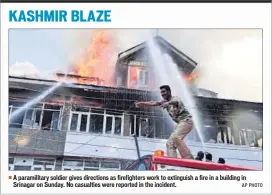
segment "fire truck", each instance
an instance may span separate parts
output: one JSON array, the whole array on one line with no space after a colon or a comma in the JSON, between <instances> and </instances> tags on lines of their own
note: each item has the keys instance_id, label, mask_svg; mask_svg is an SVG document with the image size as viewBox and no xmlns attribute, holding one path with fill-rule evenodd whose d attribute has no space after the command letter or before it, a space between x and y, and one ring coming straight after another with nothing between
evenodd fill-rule
<instances>
[{"instance_id":1,"label":"fire truck","mask_svg":"<svg viewBox=\"0 0 272 195\"><path fill-rule=\"evenodd\" d=\"M136 160L125 169L128 170L143 170L148 171L146 170L155 171L161 171L182 170L186 171L197 170L216 170L237 171L257 171L257 169L246 168L244 167L233 166L222 164L211 162L205 162L196 160L192 160L177 158L166 157L163 151L161 150L156 150L153 155L147 155L142 157L137 160Z\"/></svg>"}]
</instances>

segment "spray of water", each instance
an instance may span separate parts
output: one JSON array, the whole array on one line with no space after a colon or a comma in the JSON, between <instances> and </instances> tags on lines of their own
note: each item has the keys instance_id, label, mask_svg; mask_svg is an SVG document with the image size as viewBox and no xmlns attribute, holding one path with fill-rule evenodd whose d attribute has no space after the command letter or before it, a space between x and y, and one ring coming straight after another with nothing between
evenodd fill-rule
<instances>
[{"instance_id":1,"label":"spray of water","mask_svg":"<svg viewBox=\"0 0 272 195\"><path fill-rule=\"evenodd\" d=\"M185 80L181 74L177 66L172 60L170 56L166 54L162 54L162 53L154 40L154 38L151 38L148 42L148 48L151 62L153 70L154 71L156 72L156 80L158 85L163 85L167 84L172 87L171 88L175 95L179 96L188 110L192 115L195 125L195 129L196 129L203 147L203 150L206 150L205 145L203 140L203 136L201 130L201 121L198 115L195 102L190 90Z\"/></svg>"},{"instance_id":2,"label":"spray of water","mask_svg":"<svg viewBox=\"0 0 272 195\"><path fill-rule=\"evenodd\" d=\"M58 82L51 87L35 98L25 104L21 107L19 108L11 114L9 119L11 120L17 116L26 109L32 106L40 101L53 92L63 84L63 82Z\"/></svg>"}]
</instances>

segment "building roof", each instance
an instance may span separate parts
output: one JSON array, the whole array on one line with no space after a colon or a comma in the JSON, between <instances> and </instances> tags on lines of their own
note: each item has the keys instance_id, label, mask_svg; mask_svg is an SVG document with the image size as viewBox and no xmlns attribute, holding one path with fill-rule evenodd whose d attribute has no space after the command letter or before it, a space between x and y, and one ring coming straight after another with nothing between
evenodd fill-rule
<instances>
[{"instance_id":1,"label":"building roof","mask_svg":"<svg viewBox=\"0 0 272 195\"><path fill-rule=\"evenodd\" d=\"M33 88L41 90L45 89L45 91L48 87L53 85L59 81L54 80L50 80L31 78L17 77L13 76L9 76L9 88L18 89L26 89ZM74 83L70 85L65 85L64 87L72 89L80 89L92 91L103 92L121 93L125 93L130 95L137 94L137 95L141 94L145 94L151 97L154 92L141 90L122 88L110 87L93 85L81 84ZM262 108L263 103L255 102L251 102L236 100L223 99L207 97L196 97L197 102L198 101L205 102L215 102L223 104L235 104L241 106L245 106L249 105L258 108Z\"/></svg>"},{"instance_id":2,"label":"building roof","mask_svg":"<svg viewBox=\"0 0 272 195\"><path fill-rule=\"evenodd\" d=\"M182 70L186 73L190 73L194 70L197 65L197 62L196 62L188 56L179 50L163 38L159 36L155 36L154 39L154 40L158 46L159 46L162 51L167 53L172 57L174 62L180 67L184 69ZM146 49L148 45L147 46L147 41L146 41L122 52L118 54L118 62L116 63L130 59L138 53Z\"/></svg>"},{"instance_id":3,"label":"building roof","mask_svg":"<svg viewBox=\"0 0 272 195\"><path fill-rule=\"evenodd\" d=\"M32 85L33 86L37 85L46 87L51 86L58 82L59 81L54 80L40 79L35 78L17 77L13 76L9 76L9 82L10 88L23 88L28 85ZM63 87L79 89L85 89L97 91L101 91L116 92L131 93L144 92L146 91L131 89L123 88L119 88L103 86L94 85L86 84L73 83L71 84L65 84Z\"/></svg>"}]
</instances>

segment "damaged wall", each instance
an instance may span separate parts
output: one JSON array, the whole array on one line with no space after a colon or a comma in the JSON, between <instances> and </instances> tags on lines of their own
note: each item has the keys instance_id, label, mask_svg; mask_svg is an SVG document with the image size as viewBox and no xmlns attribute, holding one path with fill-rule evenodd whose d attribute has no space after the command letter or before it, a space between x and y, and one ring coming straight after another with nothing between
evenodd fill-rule
<instances>
[{"instance_id":1,"label":"damaged wall","mask_svg":"<svg viewBox=\"0 0 272 195\"><path fill-rule=\"evenodd\" d=\"M58 131L36 131L25 129L20 129L10 128L9 131L9 153L18 154L26 154L35 156L36 155L54 155L56 156L63 155L64 151L65 144L66 138L66 132Z\"/></svg>"}]
</instances>

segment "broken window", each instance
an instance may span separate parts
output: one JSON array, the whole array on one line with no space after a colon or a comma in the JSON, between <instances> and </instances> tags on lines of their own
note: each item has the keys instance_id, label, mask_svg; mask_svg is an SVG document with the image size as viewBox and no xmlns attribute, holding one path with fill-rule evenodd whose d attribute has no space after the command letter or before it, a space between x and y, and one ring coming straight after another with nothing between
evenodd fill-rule
<instances>
[{"instance_id":1,"label":"broken window","mask_svg":"<svg viewBox=\"0 0 272 195\"><path fill-rule=\"evenodd\" d=\"M134 115L130 115L130 122L129 120L130 124L130 135L132 136L136 134L136 123L135 119L136 121L136 116Z\"/></svg>"},{"instance_id":2,"label":"broken window","mask_svg":"<svg viewBox=\"0 0 272 195\"><path fill-rule=\"evenodd\" d=\"M104 130L106 134L113 134L120 135L121 133L122 125L123 119L122 121L122 116L106 115L104 114L105 110L98 108L91 108L90 111L92 112L79 112L75 111L71 112L70 120L69 125L69 129L70 131L79 132L102 133L103 133ZM86 111L88 110L90 109L86 109ZM104 122L104 118L105 116L105 120Z\"/></svg>"},{"instance_id":3,"label":"broken window","mask_svg":"<svg viewBox=\"0 0 272 195\"><path fill-rule=\"evenodd\" d=\"M79 114L73 113L72 112L72 116L70 124L70 131L77 131L78 118Z\"/></svg>"},{"instance_id":4,"label":"broken window","mask_svg":"<svg viewBox=\"0 0 272 195\"><path fill-rule=\"evenodd\" d=\"M37 129L40 127L42 108L42 104L37 104L30 107L27 107L14 117L10 120L10 125L8 126L15 128L32 128ZM9 109L9 114L16 112L16 111L24 106L25 102L20 102L10 101L9 104L10 104Z\"/></svg>"},{"instance_id":5,"label":"broken window","mask_svg":"<svg viewBox=\"0 0 272 195\"><path fill-rule=\"evenodd\" d=\"M259 141L262 137L262 132L257 130L245 129L241 129L240 132L240 144L242 145L246 145L252 147L263 147L261 146L263 145L259 144Z\"/></svg>"},{"instance_id":6,"label":"broken window","mask_svg":"<svg viewBox=\"0 0 272 195\"><path fill-rule=\"evenodd\" d=\"M139 117L135 115L131 115L130 122L131 137L132 136L139 136L139 128L140 124L138 123L140 123L140 119Z\"/></svg>"},{"instance_id":7,"label":"broken window","mask_svg":"<svg viewBox=\"0 0 272 195\"><path fill-rule=\"evenodd\" d=\"M90 117L90 125L89 132L94 133L101 133L102 135L103 131L104 117L104 115L95 114L91 114Z\"/></svg>"},{"instance_id":8,"label":"broken window","mask_svg":"<svg viewBox=\"0 0 272 195\"><path fill-rule=\"evenodd\" d=\"M41 117L42 109L36 109L34 108L32 109L33 108L26 110L25 116L23 122L23 128L33 128L38 129L40 126Z\"/></svg>"},{"instance_id":9,"label":"broken window","mask_svg":"<svg viewBox=\"0 0 272 195\"><path fill-rule=\"evenodd\" d=\"M258 145L256 135L254 131L250 129L247 129L247 134L246 132L247 135L248 145L252 147L258 147Z\"/></svg>"},{"instance_id":10,"label":"broken window","mask_svg":"<svg viewBox=\"0 0 272 195\"><path fill-rule=\"evenodd\" d=\"M148 124L149 125L145 136L148 138L154 138L155 136L156 122L154 118L150 119L149 117Z\"/></svg>"},{"instance_id":11,"label":"broken window","mask_svg":"<svg viewBox=\"0 0 272 195\"><path fill-rule=\"evenodd\" d=\"M14 117L9 121L9 127L14 128L22 128L23 120L24 120L25 112L22 112L20 113ZM13 113L18 109L22 107L25 103L25 102L9 101L10 113L11 116L12 114Z\"/></svg>"},{"instance_id":12,"label":"broken window","mask_svg":"<svg viewBox=\"0 0 272 195\"><path fill-rule=\"evenodd\" d=\"M230 139L229 141L229 137L227 133L227 127L225 126L219 126L218 129L218 133L217 142L220 143L229 143Z\"/></svg>"},{"instance_id":13,"label":"broken window","mask_svg":"<svg viewBox=\"0 0 272 195\"><path fill-rule=\"evenodd\" d=\"M217 125L211 124L209 125L205 125L203 126L203 130L200 129L200 131L203 131L203 136L204 142L213 143L217 143L218 141L218 130ZM196 130L195 132L196 134L200 134L198 133L197 129L194 130ZM198 135L198 139L199 137L199 135ZM200 141L200 140L201 139L197 140Z\"/></svg>"},{"instance_id":14,"label":"broken window","mask_svg":"<svg viewBox=\"0 0 272 195\"><path fill-rule=\"evenodd\" d=\"M246 136L246 130L245 129L241 129L239 133L240 141L240 145L247 145Z\"/></svg>"},{"instance_id":15,"label":"broken window","mask_svg":"<svg viewBox=\"0 0 272 195\"><path fill-rule=\"evenodd\" d=\"M132 115L130 117L130 130L131 136L150 137L154 137L154 133L155 123L153 123L147 118L141 118L140 116Z\"/></svg>"},{"instance_id":16,"label":"broken window","mask_svg":"<svg viewBox=\"0 0 272 195\"><path fill-rule=\"evenodd\" d=\"M106 126L105 130L106 134L111 134L112 130L113 117L111 116L107 116L106 119Z\"/></svg>"},{"instance_id":17,"label":"broken window","mask_svg":"<svg viewBox=\"0 0 272 195\"><path fill-rule=\"evenodd\" d=\"M142 117L140 120L140 126L139 129L141 138L142 137L146 137L147 134L149 130L149 126L148 119L146 118L143 119Z\"/></svg>"},{"instance_id":18,"label":"broken window","mask_svg":"<svg viewBox=\"0 0 272 195\"><path fill-rule=\"evenodd\" d=\"M25 113L23 112L21 113L20 113L14 117L12 118L11 119L9 125L9 127L14 128L22 128L22 126L24 118ZM14 110L15 112L15 109Z\"/></svg>"},{"instance_id":19,"label":"broken window","mask_svg":"<svg viewBox=\"0 0 272 195\"><path fill-rule=\"evenodd\" d=\"M218 135L217 121L215 121L209 118L203 118L202 120L203 125L200 130L196 129L195 127L194 131L195 129L194 133L195 133L194 137L196 141L200 142L201 140L198 132L201 131L202 135L202 138L204 142L212 143L216 143L218 138L217 139Z\"/></svg>"},{"instance_id":20,"label":"broken window","mask_svg":"<svg viewBox=\"0 0 272 195\"><path fill-rule=\"evenodd\" d=\"M122 121L122 117L116 116L111 116L107 115L106 118L106 123L105 132L106 134L110 134L121 135Z\"/></svg>"},{"instance_id":21,"label":"broken window","mask_svg":"<svg viewBox=\"0 0 272 195\"><path fill-rule=\"evenodd\" d=\"M80 132L86 132L87 130L88 124L87 126L88 120L88 115L86 114L81 114L80 123Z\"/></svg>"},{"instance_id":22,"label":"broken window","mask_svg":"<svg viewBox=\"0 0 272 195\"><path fill-rule=\"evenodd\" d=\"M42 121L42 129L45 130L51 130L55 131L60 130L60 118L61 110L62 106L56 105L54 105L46 104L44 107Z\"/></svg>"},{"instance_id":23,"label":"broken window","mask_svg":"<svg viewBox=\"0 0 272 195\"><path fill-rule=\"evenodd\" d=\"M154 122L155 124L154 130L154 134L155 138L164 139L165 139L165 133L163 133L167 130L164 128L164 118L156 118Z\"/></svg>"},{"instance_id":24,"label":"broken window","mask_svg":"<svg viewBox=\"0 0 272 195\"><path fill-rule=\"evenodd\" d=\"M115 117L115 123L114 134L117 135L121 135L121 130L122 122L122 118L120 117Z\"/></svg>"},{"instance_id":25,"label":"broken window","mask_svg":"<svg viewBox=\"0 0 272 195\"><path fill-rule=\"evenodd\" d=\"M70 131L83 132L88 132L89 122L89 116L91 116L87 113L73 112L71 114L72 116L70 122Z\"/></svg>"}]
</instances>

